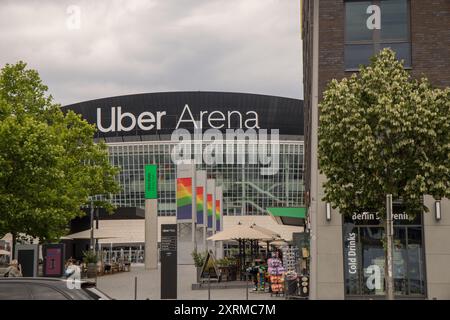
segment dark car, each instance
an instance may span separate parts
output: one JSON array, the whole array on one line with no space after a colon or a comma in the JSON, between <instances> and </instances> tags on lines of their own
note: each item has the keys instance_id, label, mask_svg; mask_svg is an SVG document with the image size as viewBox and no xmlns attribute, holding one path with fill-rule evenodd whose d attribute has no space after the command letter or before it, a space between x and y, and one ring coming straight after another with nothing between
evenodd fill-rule
<instances>
[{"instance_id":1,"label":"dark car","mask_svg":"<svg viewBox=\"0 0 450 320\"><path fill-rule=\"evenodd\" d=\"M24 277L22 278L0 278L0 300L111 300L111 298L96 288L95 283L85 281L81 281L77 289L65 279L55 278L34 278Z\"/></svg>"}]
</instances>

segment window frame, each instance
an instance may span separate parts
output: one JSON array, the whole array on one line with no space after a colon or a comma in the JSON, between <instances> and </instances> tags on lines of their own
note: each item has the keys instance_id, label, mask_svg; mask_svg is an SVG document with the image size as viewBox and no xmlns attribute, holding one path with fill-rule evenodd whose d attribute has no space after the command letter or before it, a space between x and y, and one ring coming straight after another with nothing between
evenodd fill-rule
<instances>
[{"instance_id":1,"label":"window frame","mask_svg":"<svg viewBox=\"0 0 450 320\"><path fill-rule=\"evenodd\" d=\"M381 39L381 31L375 28L372 32L372 40L355 40L357 41L348 40L347 33L347 11L346 9L347 3L354 2L371 2L371 5L378 5L381 9L381 3L387 0L344 0L344 68L345 72L355 72L359 71L359 67L347 67L345 49L349 45L372 45L373 49L373 53L372 56L379 52L383 45L384 44L409 44L410 66L404 66L404 69L411 70L413 65L412 51L411 22L411 0L406 0L407 12L406 16L407 18L407 35L406 40L393 39Z\"/></svg>"},{"instance_id":2,"label":"window frame","mask_svg":"<svg viewBox=\"0 0 450 320\"><path fill-rule=\"evenodd\" d=\"M402 294L394 293L395 297L401 299L425 299L428 297L426 251L424 219L423 213L420 213L420 223L415 222L410 224L394 224L394 228L406 228L406 248L408 248L409 238L409 228L419 228L421 233L421 244L422 248L421 252L421 256L423 271L423 293L419 294L415 293L411 294L409 272L407 272L407 288L408 286L407 294ZM358 276L358 294L351 294L347 293L347 276L346 272L345 245L345 233L344 233L346 221L344 215L341 216L342 240L341 238L342 249L343 283L344 299L386 299L386 293L383 295L371 295L365 294L360 290L364 284L363 277ZM357 237L358 257L360 258L359 250L361 241L360 237L361 233L361 228L374 227L382 228L382 225L378 224L378 225L365 222L360 224L354 224L354 228L357 228L356 239ZM362 265L357 268L360 273ZM409 261L407 261L407 267L409 267Z\"/></svg>"}]
</instances>

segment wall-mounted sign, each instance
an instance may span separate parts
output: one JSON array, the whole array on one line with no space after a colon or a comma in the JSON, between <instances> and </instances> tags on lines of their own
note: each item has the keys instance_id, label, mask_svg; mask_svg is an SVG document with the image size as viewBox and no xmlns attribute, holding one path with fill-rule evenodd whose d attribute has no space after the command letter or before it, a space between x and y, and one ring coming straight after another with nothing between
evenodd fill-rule
<instances>
[{"instance_id":1,"label":"wall-mounted sign","mask_svg":"<svg viewBox=\"0 0 450 320\"><path fill-rule=\"evenodd\" d=\"M145 165L145 175L144 179L145 183L145 198L148 199L157 199L158 197L158 180L157 169L157 165Z\"/></svg>"},{"instance_id":2,"label":"wall-mounted sign","mask_svg":"<svg viewBox=\"0 0 450 320\"><path fill-rule=\"evenodd\" d=\"M175 129L184 128L192 132L196 126L205 129L217 129L224 132L228 129L280 129L280 134L287 135L303 135L303 113L301 100L264 95L218 92L196 92L175 92L153 93L119 96L93 100L74 104L63 107L82 115L90 123L96 125L97 129L96 137L113 137L129 135L171 134Z\"/></svg>"},{"instance_id":3,"label":"wall-mounted sign","mask_svg":"<svg viewBox=\"0 0 450 320\"><path fill-rule=\"evenodd\" d=\"M177 116L178 120L175 129L181 128L183 123L191 125L195 128L198 128L197 123L198 121L202 130L204 123L207 128L222 129L229 129L233 127L232 123L238 122L240 128L251 129L259 129L258 113L254 111L241 112L238 110L231 110L224 112L217 110L210 111L200 110L199 115L194 116L188 104L185 104L180 116ZM102 116L102 108L97 108L97 128L104 133L120 131L128 132L136 129L136 125L141 130L145 131L156 130L161 130L163 117L167 115L167 111L157 111L155 114L148 111L143 111L137 116L130 112L123 112L121 106L111 107L108 118L111 119L109 126L105 125L101 122Z\"/></svg>"}]
</instances>

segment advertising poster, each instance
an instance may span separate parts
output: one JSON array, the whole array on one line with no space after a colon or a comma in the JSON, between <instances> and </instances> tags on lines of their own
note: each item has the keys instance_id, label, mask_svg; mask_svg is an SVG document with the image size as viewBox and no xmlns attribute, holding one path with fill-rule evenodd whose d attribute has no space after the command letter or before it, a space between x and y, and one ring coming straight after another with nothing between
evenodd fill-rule
<instances>
[{"instance_id":1,"label":"advertising poster","mask_svg":"<svg viewBox=\"0 0 450 320\"><path fill-rule=\"evenodd\" d=\"M176 200L177 204L177 220L192 220L192 178L177 178L177 198Z\"/></svg>"},{"instance_id":2,"label":"advertising poster","mask_svg":"<svg viewBox=\"0 0 450 320\"><path fill-rule=\"evenodd\" d=\"M196 204L195 171L195 165L191 164L182 164L177 167L176 192L177 218L177 222L195 222L197 214L196 213Z\"/></svg>"},{"instance_id":3,"label":"advertising poster","mask_svg":"<svg viewBox=\"0 0 450 320\"><path fill-rule=\"evenodd\" d=\"M202 227L204 226L204 222L206 219L206 214L207 216L206 209L206 171L202 170L196 172L197 177L196 184L196 209L197 215L196 219L197 225L198 227Z\"/></svg>"},{"instance_id":4,"label":"advertising poster","mask_svg":"<svg viewBox=\"0 0 450 320\"><path fill-rule=\"evenodd\" d=\"M215 232L218 232L223 230L222 222L223 218L222 215L223 206L222 187L216 187L216 197L215 204L216 202L215 213L215 219L216 223L215 228Z\"/></svg>"},{"instance_id":5,"label":"advertising poster","mask_svg":"<svg viewBox=\"0 0 450 320\"><path fill-rule=\"evenodd\" d=\"M211 194L207 194L207 209L208 225L208 229L213 229L213 195Z\"/></svg>"},{"instance_id":6,"label":"advertising poster","mask_svg":"<svg viewBox=\"0 0 450 320\"><path fill-rule=\"evenodd\" d=\"M215 180L213 179L208 179L207 182L207 220L208 226L207 224L208 230L214 231L215 225Z\"/></svg>"},{"instance_id":7,"label":"advertising poster","mask_svg":"<svg viewBox=\"0 0 450 320\"><path fill-rule=\"evenodd\" d=\"M216 226L215 231L217 232L221 231L220 216L220 211L221 205L220 200L216 200L216 212L215 216L216 220Z\"/></svg>"},{"instance_id":8,"label":"advertising poster","mask_svg":"<svg viewBox=\"0 0 450 320\"><path fill-rule=\"evenodd\" d=\"M197 211L197 226L203 226L204 220L204 199L203 195L204 191L204 187L202 186L198 187L197 188L197 197L196 201Z\"/></svg>"},{"instance_id":9,"label":"advertising poster","mask_svg":"<svg viewBox=\"0 0 450 320\"><path fill-rule=\"evenodd\" d=\"M47 244L43 246L44 268L44 276L49 277L59 277L63 275L64 271L64 244Z\"/></svg>"}]
</instances>

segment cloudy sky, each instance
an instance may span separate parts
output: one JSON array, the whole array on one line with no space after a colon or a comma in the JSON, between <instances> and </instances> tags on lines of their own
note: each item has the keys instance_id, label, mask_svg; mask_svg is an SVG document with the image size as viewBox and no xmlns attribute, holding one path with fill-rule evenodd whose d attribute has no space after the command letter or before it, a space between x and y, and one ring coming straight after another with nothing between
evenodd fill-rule
<instances>
[{"instance_id":1,"label":"cloudy sky","mask_svg":"<svg viewBox=\"0 0 450 320\"><path fill-rule=\"evenodd\" d=\"M31 68L37 69L56 101L64 104L110 96L145 92L199 90L248 92L302 98L301 44L299 34L299 0L97 0L93 1L27 0L1 0L0 5L0 65L25 60Z\"/></svg>"}]
</instances>

